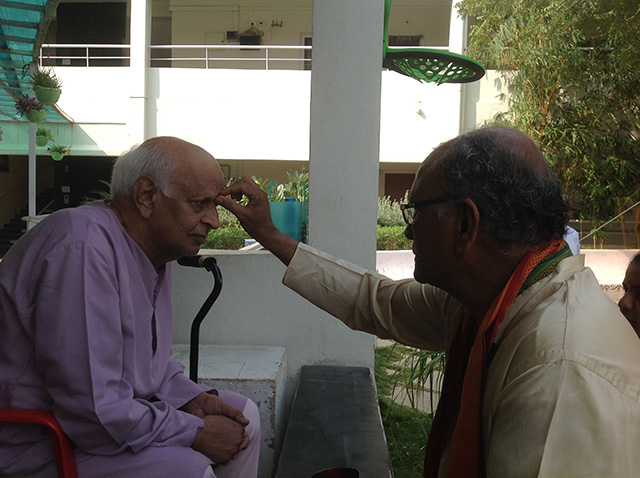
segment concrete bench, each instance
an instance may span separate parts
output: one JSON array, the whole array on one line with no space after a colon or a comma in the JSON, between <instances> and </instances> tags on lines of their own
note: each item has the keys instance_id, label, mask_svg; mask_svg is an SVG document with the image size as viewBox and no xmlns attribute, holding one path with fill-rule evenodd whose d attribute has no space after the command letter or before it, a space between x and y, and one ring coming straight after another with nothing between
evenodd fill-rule
<instances>
[{"instance_id":1,"label":"concrete bench","mask_svg":"<svg viewBox=\"0 0 640 478\"><path fill-rule=\"evenodd\" d=\"M253 400L258 407L261 416L262 438L259 471L259 478L272 478L284 430L284 395L286 354L285 347L267 346L218 345L200 345L198 364L198 383L214 388L225 389L239 393ZM173 359L184 365L187 373L189 369L189 345L173 345L172 350Z\"/></svg>"},{"instance_id":2,"label":"concrete bench","mask_svg":"<svg viewBox=\"0 0 640 478\"><path fill-rule=\"evenodd\" d=\"M374 478L388 478L392 476L389 454L380 414L375 383L370 369L366 367L318 366L304 366L301 371L300 381L296 392L288 422L276 472L275 478L310 478L314 473L329 468L346 467L358 469L361 477Z\"/></svg>"}]
</instances>

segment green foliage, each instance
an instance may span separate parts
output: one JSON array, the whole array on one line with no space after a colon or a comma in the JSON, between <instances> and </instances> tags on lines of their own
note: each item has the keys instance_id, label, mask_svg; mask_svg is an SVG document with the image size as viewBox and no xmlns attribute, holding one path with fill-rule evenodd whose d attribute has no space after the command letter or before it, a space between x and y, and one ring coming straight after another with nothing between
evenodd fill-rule
<instances>
[{"instance_id":1,"label":"green foliage","mask_svg":"<svg viewBox=\"0 0 640 478\"><path fill-rule=\"evenodd\" d=\"M36 129L36 136L39 136L47 138L49 140L53 140L53 136L51 131L49 129L40 127Z\"/></svg>"},{"instance_id":2,"label":"green foliage","mask_svg":"<svg viewBox=\"0 0 640 478\"><path fill-rule=\"evenodd\" d=\"M47 88L58 89L62 88L62 82L57 76L53 70L49 68L39 68L36 72L31 75L31 85L34 87L39 86Z\"/></svg>"},{"instance_id":3,"label":"green foliage","mask_svg":"<svg viewBox=\"0 0 640 478\"><path fill-rule=\"evenodd\" d=\"M426 444L429 433L431 429L433 416L413 408L400 405L393 400L393 396L399 362L405 357L405 347L395 346L382 347L376 348L374 366L380 409L395 477L400 478L421 478Z\"/></svg>"},{"instance_id":4,"label":"green foliage","mask_svg":"<svg viewBox=\"0 0 640 478\"><path fill-rule=\"evenodd\" d=\"M403 347L404 353L398 363L398 367L393 375L394 383L394 391L399 389L407 393L411 406L416 408L418 394L429 393L431 409L435 410L437 403L437 399L442 386L442 382L445 365L445 355L442 350L437 352L407 347Z\"/></svg>"},{"instance_id":5,"label":"green foliage","mask_svg":"<svg viewBox=\"0 0 640 478\"><path fill-rule=\"evenodd\" d=\"M301 202L308 202L308 195L309 173L304 171L301 173L297 171L291 170L287 172L288 182L283 184L278 184L277 182L252 176L253 179L269 197L269 201L283 201L287 198L293 198Z\"/></svg>"},{"instance_id":6,"label":"green foliage","mask_svg":"<svg viewBox=\"0 0 640 478\"><path fill-rule=\"evenodd\" d=\"M433 419L431 415L399 405L386 396L379 399L380 411L383 418L383 424L395 478L421 478L423 474L423 465L428 433L431 429Z\"/></svg>"},{"instance_id":7,"label":"green foliage","mask_svg":"<svg viewBox=\"0 0 640 478\"><path fill-rule=\"evenodd\" d=\"M403 219L402 212L399 204L408 202L408 190L401 202L393 200L387 196L378 199L377 218L377 224L380 226L401 226L405 224Z\"/></svg>"},{"instance_id":8,"label":"green foliage","mask_svg":"<svg viewBox=\"0 0 640 478\"><path fill-rule=\"evenodd\" d=\"M99 180L99 184L100 183L107 188L105 189L101 188L99 189L94 189L90 191L87 195L85 195L82 201L82 205L93 201L100 200L111 199L110 190L110 182L106 180Z\"/></svg>"},{"instance_id":9,"label":"green foliage","mask_svg":"<svg viewBox=\"0 0 640 478\"><path fill-rule=\"evenodd\" d=\"M227 227L241 228L240 224L237 217L223 207L217 207L217 210L220 223L220 228L229 228Z\"/></svg>"},{"instance_id":10,"label":"green foliage","mask_svg":"<svg viewBox=\"0 0 640 478\"><path fill-rule=\"evenodd\" d=\"M512 125L528 134L537 142L574 203L576 218L607 220L640 199L640 145L637 138L640 127L640 74L636 62L640 54L640 12L637 0L586 0L582 2L569 2L565 0L464 0L457 4L461 14L472 16L469 54L483 62L487 67L499 70L510 91L508 111L496 117L494 122Z\"/></svg>"},{"instance_id":11,"label":"green foliage","mask_svg":"<svg viewBox=\"0 0 640 478\"><path fill-rule=\"evenodd\" d=\"M249 236L241 227L224 227L209 232L207 239L201 247L207 249L218 249L237 250L244 247L244 240L249 238Z\"/></svg>"},{"instance_id":12,"label":"green foliage","mask_svg":"<svg viewBox=\"0 0 640 478\"><path fill-rule=\"evenodd\" d=\"M377 226L377 233L376 250L408 250L412 249L412 241L406 238L404 234L406 226L391 226L387 227L383 226Z\"/></svg>"},{"instance_id":13,"label":"green foliage","mask_svg":"<svg viewBox=\"0 0 640 478\"><path fill-rule=\"evenodd\" d=\"M15 106L17 113L23 116L30 111L40 111L44 109L43 105L38 102L36 98L32 97L22 94L17 97Z\"/></svg>"},{"instance_id":14,"label":"green foliage","mask_svg":"<svg viewBox=\"0 0 640 478\"><path fill-rule=\"evenodd\" d=\"M294 198L298 201L303 202L308 202L308 196L309 172L300 172L291 170L287 174L289 182L284 187L284 198L289 197Z\"/></svg>"},{"instance_id":15,"label":"green foliage","mask_svg":"<svg viewBox=\"0 0 640 478\"><path fill-rule=\"evenodd\" d=\"M56 152L59 153L64 154L68 154L68 147L66 146L54 144L49 147L48 146L48 151L52 153Z\"/></svg>"}]
</instances>

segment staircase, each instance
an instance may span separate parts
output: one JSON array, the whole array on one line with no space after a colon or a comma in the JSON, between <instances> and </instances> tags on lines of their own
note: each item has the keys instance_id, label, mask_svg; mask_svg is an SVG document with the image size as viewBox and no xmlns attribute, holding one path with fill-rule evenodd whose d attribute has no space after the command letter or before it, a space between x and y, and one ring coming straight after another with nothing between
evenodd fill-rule
<instances>
[{"instance_id":1,"label":"staircase","mask_svg":"<svg viewBox=\"0 0 640 478\"><path fill-rule=\"evenodd\" d=\"M23 208L8 222L0 230L0 258L4 256L12 245L26 232L26 223L21 218L28 215L28 205ZM54 191L51 187L42 191L36 199L36 210L38 215L47 214L53 212Z\"/></svg>"}]
</instances>

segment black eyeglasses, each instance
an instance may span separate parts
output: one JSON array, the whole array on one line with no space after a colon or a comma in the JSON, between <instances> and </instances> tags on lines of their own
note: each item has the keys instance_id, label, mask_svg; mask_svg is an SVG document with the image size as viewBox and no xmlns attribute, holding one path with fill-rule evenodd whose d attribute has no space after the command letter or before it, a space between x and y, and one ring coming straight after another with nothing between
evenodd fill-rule
<instances>
[{"instance_id":1,"label":"black eyeglasses","mask_svg":"<svg viewBox=\"0 0 640 478\"><path fill-rule=\"evenodd\" d=\"M446 202L459 200L462 197L448 197L442 196L434 198L416 202L415 203L401 204L400 206L403 216L404 221L409 225L413 224L417 208L422 207L438 204L446 203Z\"/></svg>"}]
</instances>

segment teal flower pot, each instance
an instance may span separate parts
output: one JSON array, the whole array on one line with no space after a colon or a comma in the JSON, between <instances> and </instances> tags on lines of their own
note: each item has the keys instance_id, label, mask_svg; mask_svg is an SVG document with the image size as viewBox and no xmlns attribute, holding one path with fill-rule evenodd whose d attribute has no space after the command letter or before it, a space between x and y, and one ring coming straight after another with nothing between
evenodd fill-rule
<instances>
[{"instance_id":1,"label":"teal flower pot","mask_svg":"<svg viewBox=\"0 0 640 478\"><path fill-rule=\"evenodd\" d=\"M40 123L45 119L47 111L44 109L42 110L31 110L25 113L25 115L29 122L36 123Z\"/></svg>"},{"instance_id":2,"label":"teal flower pot","mask_svg":"<svg viewBox=\"0 0 640 478\"><path fill-rule=\"evenodd\" d=\"M36 136L36 144L41 147L46 146L49 140L46 136Z\"/></svg>"},{"instance_id":3,"label":"teal flower pot","mask_svg":"<svg viewBox=\"0 0 640 478\"><path fill-rule=\"evenodd\" d=\"M36 98L40 104L45 105L54 105L58 100L61 95L61 89L55 89L46 87L38 86L34 86L33 88Z\"/></svg>"}]
</instances>

